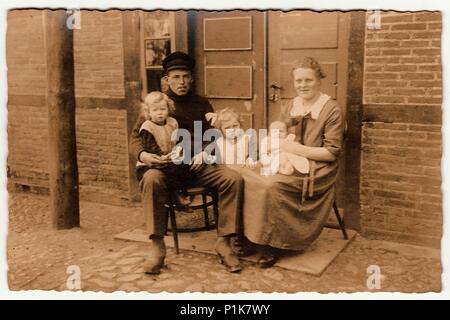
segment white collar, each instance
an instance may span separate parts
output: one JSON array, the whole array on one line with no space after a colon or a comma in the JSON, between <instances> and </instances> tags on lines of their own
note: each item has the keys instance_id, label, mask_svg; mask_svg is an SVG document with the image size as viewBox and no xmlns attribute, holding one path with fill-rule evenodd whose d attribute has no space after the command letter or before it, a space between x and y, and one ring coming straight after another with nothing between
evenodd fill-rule
<instances>
[{"instance_id":1,"label":"white collar","mask_svg":"<svg viewBox=\"0 0 450 320\"><path fill-rule=\"evenodd\" d=\"M331 97L326 94L322 93L321 93L318 99L311 106L307 107L306 108L303 104L303 100L301 97L297 96L293 101L293 107L291 110L291 116L304 116L310 112L311 114L311 118L316 120L318 117L324 106L328 101ZM295 114L292 113L295 111Z\"/></svg>"}]
</instances>

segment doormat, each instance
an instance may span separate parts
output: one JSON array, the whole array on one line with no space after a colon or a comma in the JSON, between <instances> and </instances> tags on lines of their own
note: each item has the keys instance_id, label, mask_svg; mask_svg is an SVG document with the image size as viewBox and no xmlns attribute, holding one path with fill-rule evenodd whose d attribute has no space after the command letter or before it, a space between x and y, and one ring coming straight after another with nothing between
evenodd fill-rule
<instances>
[{"instance_id":1,"label":"doormat","mask_svg":"<svg viewBox=\"0 0 450 320\"><path fill-rule=\"evenodd\" d=\"M282 257L276 262L275 266L290 270L298 271L319 277L339 254L349 243L355 237L356 232L352 230L347 230L349 240L344 240L341 231L332 229L325 228L318 239L307 249L302 253L291 254ZM215 230L207 231L184 233L178 232L180 250L189 250L216 255L214 247L217 237ZM143 229L138 228L126 231L115 236L114 239L142 242L150 242L146 233ZM173 238L170 233L165 239L166 245L173 248L174 244ZM256 254L251 256L240 259L256 263L259 257Z\"/></svg>"}]
</instances>

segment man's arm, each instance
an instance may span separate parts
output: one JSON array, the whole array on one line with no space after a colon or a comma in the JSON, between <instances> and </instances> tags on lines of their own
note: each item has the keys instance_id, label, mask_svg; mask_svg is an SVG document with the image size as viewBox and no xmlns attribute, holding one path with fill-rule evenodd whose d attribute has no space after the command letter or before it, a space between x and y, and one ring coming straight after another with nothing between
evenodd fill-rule
<instances>
[{"instance_id":1,"label":"man's arm","mask_svg":"<svg viewBox=\"0 0 450 320\"><path fill-rule=\"evenodd\" d=\"M201 167L204 162L204 158L207 156L205 151L204 151L207 146L214 142L208 141L204 141L202 138L202 152L199 153L194 155L191 161L191 165L190 169L193 171L196 171L201 168ZM202 102L203 106L202 131L202 136L204 135L205 131L209 129L213 129L213 128L210 123L206 118L206 114L214 111L209 101L205 98L200 98L204 101Z\"/></svg>"},{"instance_id":2,"label":"man's arm","mask_svg":"<svg viewBox=\"0 0 450 320\"><path fill-rule=\"evenodd\" d=\"M206 119L206 114L209 113L214 113L214 110L212 106L209 101L205 98L204 101L204 116L202 126L203 124L203 135L205 131L209 129L214 129L214 127L210 125L212 124ZM202 141L202 150L204 150L211 142L209 141Z\"/></svg>"},{"instance_id":3,"label":"man's arm","mask_svg":"<svg viewBox=\"0 0 450 320\"><path fill-rule=\"evenodd\" d=\"M214 113L214 110L212 106L209 101L205 98L204 107L205 111L204 112L204 117L203 121L205 126L204 128L205 132L207 129L214 128L210 125L212 124L206 119L206 114L209 113Z\"/></svg>"}]
</instances>

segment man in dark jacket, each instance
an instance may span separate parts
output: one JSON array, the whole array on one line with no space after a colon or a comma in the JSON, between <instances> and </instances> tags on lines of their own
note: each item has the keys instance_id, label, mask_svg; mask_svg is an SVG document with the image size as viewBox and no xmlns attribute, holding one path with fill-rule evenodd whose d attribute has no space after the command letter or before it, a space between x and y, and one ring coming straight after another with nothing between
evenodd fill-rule
<instances>
[{"instance_id":1,"label":"man in dark jacket","mask_svg":"<svg viewBox=\"0 0 450 320\"><path fill-rule=\"evenodd\" d=\"M241 217L243 188L243 181L241 176L236 172L222 165L215 164L209 165L204 163L205 152L201 151L193 154L188 177L180 177L180 180L188 181L192 185L214 188L218 191L219 197L218 239L216 246L216 251L229 272L237 272L241 269L239 260L231 248L230 243L230 237L237 234ZM168 214L166 206L170 188L169 181L163 172L155 168L172 160L163 159L159 156L144 151L139 131L144 119L140 118L133 129L130 141L130 152L140 161L146 164L149 168L143 175L140 181L140 186L147 231L151 240L151 247L150 254L144 265L145 273L158 274L163 264L166 253L164 239L167 229ZM175 103L175 110L171 115L179 123L179 128L189 130L192 140L191 146L202 145L203 132L211 127L204 115L214 111L208 100L195 94L191 90L193 79L192 72L195 62L190 56L181 52L173 52L163 62L163 66L166 73L166 78L169 88L167 94ZM194 135L194 121L200 121L202 125L202 135Z\"/></svg>"}]
</instances>

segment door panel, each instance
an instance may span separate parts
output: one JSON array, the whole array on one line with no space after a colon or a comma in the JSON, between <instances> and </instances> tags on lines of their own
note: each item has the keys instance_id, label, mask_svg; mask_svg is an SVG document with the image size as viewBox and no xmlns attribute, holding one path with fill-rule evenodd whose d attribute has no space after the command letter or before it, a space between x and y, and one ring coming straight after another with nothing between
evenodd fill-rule
<instances>
[{"instance_id":1,"label":"door panel","mask_svg":"<svg viewBox=\"0 0 450 320\"><path fill-rule=\"evenodd\" d=\"M253 95L252 90L252 75L253 71L251 66L209 66L207 65L204 72L205 88L204 87L205 96L212 98L235 99L252 99Z\"/></svg>"},{"instance_id":2,"label":"door panel","mask_svg":"<svg viewBox=\"0 0 450 320\"><path fill-rule=\"evenodd\" d=\"M327 12L312 14L309 12L301 12L297 11L286 14L282 14L279 16L280 22L280 30L284 31L280 34L280 46L282 49L335 48L338 46L338 13L334 12Z\"/></svg>"},{"instance_id":3,"label":"door panel","mask_svg":"<svg viewBox=\"0 0 450 320\"><path fill-rule=\"evenodd\" d=\"M191 50L194 54L197 62L195 73L196 91L210 100L215 110L230 107L241 113L242 126L246 129L252 127L257 129L264 127L264 92L265 88L264 77L265 72L264 59L265 51L263 13L258 11L236 11L227 12L213 12L199 11L192 14L189 20L191 33L190 44Z\"/></svg>"},{"instance_id":4,"label":"door panel","mask_svg":"<svg viewBox=\"0 0 450 320\"><path fill-rule=\"evenodd\" d=\"M204 18L203 22L204 32L204 50L207 51L241 50L252 50L252 16L246 15L241 17L237 16L231 17L227 16Z\"/></svg>"}]
</instances>

